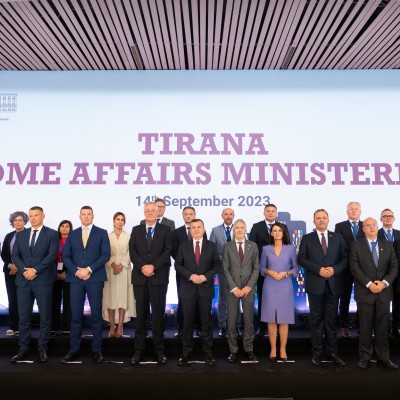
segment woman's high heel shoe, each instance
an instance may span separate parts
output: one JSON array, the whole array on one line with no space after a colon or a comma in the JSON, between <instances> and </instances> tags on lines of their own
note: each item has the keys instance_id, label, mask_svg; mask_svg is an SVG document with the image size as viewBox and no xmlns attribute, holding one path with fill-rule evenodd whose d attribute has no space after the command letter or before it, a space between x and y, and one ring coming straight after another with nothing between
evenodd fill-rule
<instances>
[{"instance_id":1,"label":"woman's high heel shoe","mask_svg":"<svg viewBox=\"0 0 400 400\"><path fill-rule=\"evenodd\" d=\"M269 357L270 361L275 362L277 361L277 357L275 356L273 357L271 356Z\"/></svg>"}]
</instances>

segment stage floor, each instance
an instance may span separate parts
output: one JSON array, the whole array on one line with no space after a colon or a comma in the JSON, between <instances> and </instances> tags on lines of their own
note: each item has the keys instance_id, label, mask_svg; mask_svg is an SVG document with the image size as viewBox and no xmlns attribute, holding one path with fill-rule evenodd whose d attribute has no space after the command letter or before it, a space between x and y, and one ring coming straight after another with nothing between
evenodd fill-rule
<instances>
[{"instance_id":1,"label":"stage floor","mask_svg":"<svg viewBox=\"0 0 400 400\"><path fill-rule=\"evenodd\" d=\"M259 359L259 364L229 363L227 357L229 353L226 339L218 337L216 328L214 343L215 367L204 365L200 338L195 338L195 350L191 360L200 362L184 367L176 366L181 352L181 340L174 337L175 328L166 328L165 335L167 366L152 363L130 366L129 361L134 349L133 328L126 328L122 339L107 339L108 330L104 329L103 353L106 363L96 364L92 359L90 329L85 328L81 349L80 364L61 365L58 360L69 350L69 338L64 336L51 338L48 354L49 362L42 364L37 362L36 344L38 329L32 329L32 345L29 359L34 363L11 364L10 358L18 350L18 338L5 336L6 327L0 327L0 379L2 396L7 400L20 399L27 395L44 399L64 399L100 397L114 399L119 397L144 396L146 400L155 398L178 399L282 399L291 398L297 400L353 398L360 399L398 399L400 391L400 370L386 370L374 362L368 370L357 369L358 358L357 354L358 338L356 331L352 331L352 339L338 338L339 354L347 364L344 368L327 362L316 368L311 363L309 331L305 329L291 329L287 348L290 362L274 363L268 359L269 351L268 337L255 338L254 351ZM391 358L393 362L400 363L400 339L391 339ZM147 349L144 362L153 362L152 342L150 337L146 342Z\"/></svg>"}]
</instances>

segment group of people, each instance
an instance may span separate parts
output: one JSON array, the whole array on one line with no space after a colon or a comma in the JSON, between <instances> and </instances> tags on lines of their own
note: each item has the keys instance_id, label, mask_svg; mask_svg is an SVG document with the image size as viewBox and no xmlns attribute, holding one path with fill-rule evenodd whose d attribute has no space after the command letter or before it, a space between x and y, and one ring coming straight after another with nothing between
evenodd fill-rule
<instances>
[{"instance_id":1,"label":"group of people","mask_svg":"<svg viewBox=\"0 0 400 400\"><path fill-rule=\"evenodd\" d=\"M349 307L352 288L354 282L359 328L359 368L368 368L370 360L374 357L387 368L398 368L390 359L388 338L391 301L393 305L391 334L399 337L400 301L397 258L400 254L400 232L393 229L394 215L390 208L381 212L382 229L373 217L361 221L361 204L351 201L347 207L348 219L336 224L334 232L328 230L329 216L325 209L317 209L314 214L315 229L302 237L297 255L286 225L277 221L278 211L276 205L268 204L264 209L264 219L254 224L248 236L245 220L236 219L232 208L223 209L221 216L223 223L213 228L208 240L203 220L197 218L194 207L185 207L182 212L184 224L175 230L175 222L165 217L165 201L159 198L144 205L144 219L128 233L124 230L125 214L118 212L113 216L114 230L109 233L93 224L94 214L91 206L83 206L80 211L81 226L74 230L70 221L62 220L57 231L44 226L45 213L41 207L32 207L27 214L19 211L10 215L10 222L14 230L5 237L1 253L9 302L10 328L6 334L19 334L19 349L12 362L24 360L29 352L32 307L35 299L39 310L40 332L38 343L39 362L46 362L49 338L53 331L70 335L70 350L60 361L66 364L79 358L86 295L90 305L93 338L92 347L94 360L100 364L104 359L101 351L103 320L110 322L109 338L122 338L124 323L135 317L135 346L130 365L138 365L144 357L146 335L150 317L156 362L167 364L164 341L164 321L170 266L173 258L178 292L177 329L175 336L182 338L182 353L177 365L188 365L193 348L193 329L200 330L206 365L214 366L213 345L212 302L214 295L214 276L218 277L218 336L227 338L230 352L228 362L237 362L239 350L237 337L243 336L243 347L248 361L258 362L253 350L254 336L263 337L268 329L271 362L289 359L286 350L289 327L295 320L292 278L297 276L302 266L306 275L306 291L309 299L312 364L319 367L325 354L329 360L341 366L346 365L337 353L337 322L341 323L342 337L349 337ZM254 304L256 293L258 298L257 333L254 332ZM24 229L28 219L32 228Z\"/></svg>"}]
</instances>

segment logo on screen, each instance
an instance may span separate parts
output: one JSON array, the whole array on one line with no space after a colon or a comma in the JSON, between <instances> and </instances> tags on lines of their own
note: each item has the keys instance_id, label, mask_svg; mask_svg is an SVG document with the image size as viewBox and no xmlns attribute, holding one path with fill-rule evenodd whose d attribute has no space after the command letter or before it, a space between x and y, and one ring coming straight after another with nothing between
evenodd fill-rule
<instances>
[{"instance_id":1,"label":"logo on screen","mask_svg":"<svg viewBox=\"0 0 400 400\"><path fill-rule=\"evenodd\" d=\"M7 112L16 112L17 110L17 94L0 94L0 112L4 113Z\"/></svg>"}]
</instances>

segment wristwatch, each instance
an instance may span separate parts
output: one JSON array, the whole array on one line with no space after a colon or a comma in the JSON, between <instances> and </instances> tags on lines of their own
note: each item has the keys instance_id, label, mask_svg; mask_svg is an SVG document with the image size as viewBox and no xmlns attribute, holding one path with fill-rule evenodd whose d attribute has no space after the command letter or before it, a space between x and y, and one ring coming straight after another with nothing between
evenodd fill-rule
<instances>
[{"instance_id":1,"label":"wristwatch","mask_svg":"<svg viewBox=\"0 0 400 400\"><path fill-rule=\"evenodd\" d=\"M289 277L289 273L290 272L286 271L286 277Z\"/></svg>"}]
</instances>

